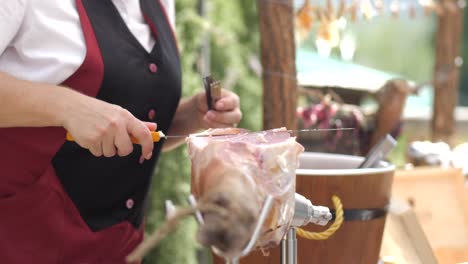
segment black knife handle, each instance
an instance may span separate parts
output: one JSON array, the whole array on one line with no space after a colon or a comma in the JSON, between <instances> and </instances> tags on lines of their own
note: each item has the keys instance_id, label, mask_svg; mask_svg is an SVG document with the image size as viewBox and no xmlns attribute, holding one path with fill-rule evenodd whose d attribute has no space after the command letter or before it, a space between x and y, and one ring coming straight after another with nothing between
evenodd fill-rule
<instances>
[{"instance_id":1,"label":"black knife handle","mask_svg":"<svg viewBox=\"0 0 468 264\"><path fill-rule=\"evenodd\" d=\"M204 76L203 81L205 90L206 98L207 102L208 110L213 110L213 105L211 93L211 88L210 90L211 85L214 81L214 79L209 75L205 77Z\"/></svg>"},{"instance_id":2,"label":"black knife handle","mask_svg":"<svg viewBox=\"0 0 468 264\"><path fill-rule=\"evenodd\" d=\"M216 101L220 99L221 97L221 91L222 89L220 81L218 81L213 78L209 75L205 77L204 76L203 80L205 91L208 109L209 110L214 110Z\"/></svg>"}]
</instances>

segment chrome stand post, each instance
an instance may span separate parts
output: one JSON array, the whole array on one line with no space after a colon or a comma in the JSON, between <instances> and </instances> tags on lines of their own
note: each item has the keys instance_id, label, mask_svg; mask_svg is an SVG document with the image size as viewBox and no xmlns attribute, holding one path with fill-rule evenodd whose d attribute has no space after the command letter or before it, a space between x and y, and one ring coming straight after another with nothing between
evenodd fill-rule
<instances>
[{"instance_id":1,"label":"chrome stand post","mask_svg":"<svg viewBox=\"0 0 468 264\"><path fill-rule=\"evenodd\" d=\"M283 239L281 243L281 264L297 264L297 243L296 232L295 228L291 227L286 236Z\"/></svg>"}]
</instances>

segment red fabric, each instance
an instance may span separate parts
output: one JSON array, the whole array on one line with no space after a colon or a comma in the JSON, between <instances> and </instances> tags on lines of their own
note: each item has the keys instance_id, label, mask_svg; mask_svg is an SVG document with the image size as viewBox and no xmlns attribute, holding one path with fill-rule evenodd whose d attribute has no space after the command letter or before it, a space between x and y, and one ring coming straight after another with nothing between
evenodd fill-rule
<instances>
[{"instance_id":1,"label":"red fabric","mask_svg":"<svg viewBox=\"0 0 468 264\"><path fill-rule=\"evenodd\" d=\"M144 19L145 19L145 21L148 25L149 26L154 38L157 39L158 35L158 33L157 29L149 17L142 11Z\"/></svg>"},{"instance_id":2,"label":"red fabric","mask_svg":"<svg viewBox=\"0 0 468 264\"><path fill-rule=\"evenodd\" d=\"M29 263L42 264L67 263L92 264L98 263L107 264L116 264L125 263L124 259L142 240L142 232L133 228L128 222L123 222L110 228L97 232L92 232L84 222L73 204L65 193L56 176L53 169L51 165L38 180L11 197L0 200L0 209L3 213L0 219L0 255L2 263L17 264Z\"/></svg>"},{"instance_id":3,"label":"red fabric","mask_svg":"<svg viewBox=\"0 0 468 264\"><path fill-rule=\"evenodd\" d=\"M65 138L65 130L61 128L9 128L0 130L0 165L2 172L0 179L0 263L17 264L116 264L125 263L124 258L143 240L143 230L137 230L127 222L123 222L110 228L97 232L92 232L82 219L77 209L65 192L54 171L51 160L64 142ZM101 85L104 71L104 66L97 41L81 0L76 0L77 7L86 41L87 49L86 57L81 67L63 84L91 96L96 96Z\"/></svg>"},{"instance_id":4,"label":"red fabric","mask_svg":"<svg viewBox=\"0 0 468 264\"><path fill-rule=\"evenodd\" d=\"M65 86L71 87L80 91L87 95L95 97L97 94L101 85L104 74L104 67L102 57L91 23L86 13L82 0L76 0L77 9L80 15L80 19L83 33L84 33L87 50L86 56L84 62L80 67L69 79L64 82Z\"/></svg>"}]
</instances>

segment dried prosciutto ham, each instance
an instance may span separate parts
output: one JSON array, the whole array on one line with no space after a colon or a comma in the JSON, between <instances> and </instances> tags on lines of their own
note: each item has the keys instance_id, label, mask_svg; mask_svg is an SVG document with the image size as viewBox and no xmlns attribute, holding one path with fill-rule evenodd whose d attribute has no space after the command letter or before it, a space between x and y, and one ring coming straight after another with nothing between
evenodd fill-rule
<instances>
[{"instance_id":1,"label":"dried prosciutto ham","mask_svg":"<svg viewBox=\"0 0 468 264\"><path fill-rule=\"evenodd\" d=\"M298 156L304 149L285 128L251 133L244 129L230 128L228 129L211 129L199 134L193 134L187 138L189 153L192 164L192 192L197 199L223 207L229 212L227 215L214 212L204 213L205 224L201 226L198 235L198 241L207 246L214 246L224 252L225 257L238 256L249 240L258 218L263 203L267 195L272 195L274 199L274 204L264 225L256 246L260 248L267 248L278 244L289 228L294 211L295 171L298 166Z\"/></svg>"}]
</instances>

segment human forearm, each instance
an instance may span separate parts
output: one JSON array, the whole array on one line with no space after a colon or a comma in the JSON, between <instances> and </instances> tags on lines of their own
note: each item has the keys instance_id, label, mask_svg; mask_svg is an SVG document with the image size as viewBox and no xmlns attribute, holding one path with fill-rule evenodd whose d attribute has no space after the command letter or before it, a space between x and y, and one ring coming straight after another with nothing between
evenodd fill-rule
<instances>
[{"instance_id":1,"label":"human forearm","mask_svg":"<svg viewBox=\"0 0 468 264\"><path fill-rule=\"evenodd\" d=\"M134 150L130 138L134 136L142 147L142 156L140 161L151 158L153 147L150 131L156 129L156 124L143 122L134 117L130 112L117 105L105 102L85 95L68 88L20 80L0 72L0 127L38 127L61 126L71 133L77 143L84 148L88 149L96 156L103 156L110 157L115 155L126 156Z\"/></svg>"},{"instance_id":2,"label":"human forearm","mask_svg":"<svg viewBox=\"0 0 468 264\"><path fill-rule=\"evenodd\" d=\"M67 109L67 101L77 96L83 96L69 89L62 87L20 80L4 73L0 73L0 127L30 127L53 126L64 126L64 120L63 115Z\"/></svg>"}]
</instances>

